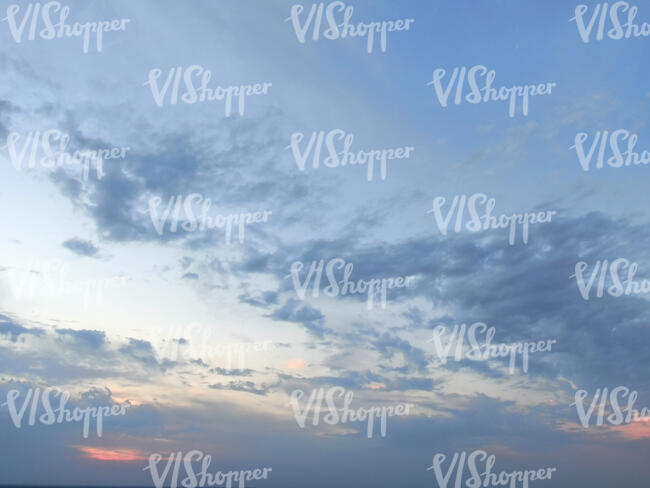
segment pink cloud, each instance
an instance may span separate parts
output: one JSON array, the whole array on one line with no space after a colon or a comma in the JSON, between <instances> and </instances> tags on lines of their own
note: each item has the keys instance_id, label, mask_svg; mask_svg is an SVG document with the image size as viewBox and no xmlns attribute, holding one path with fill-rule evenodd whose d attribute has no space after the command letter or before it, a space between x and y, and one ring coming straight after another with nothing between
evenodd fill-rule
<instances>
[{"instance_id":1,"label":"pink cloud","mask_svg":"<svg viewBox=\"0 0 650 488\"><path fill-rule=\"evenodd\" d=\"M291 369L303 369L306 367L306 363L304 360L298 359L291 359L287 361L287 367Z\"/></svg>"},{"instance_id":2,"label":"pink cloud","mask_svg":"<svg viewBox=\"0 0 650 488\"><path fill-rule=\"evenodd\" d=\"M633 440L646 439L650 438L650 421L646 420L641 420L639 421L635 421L628 424L612 427L612 430L618 433L623 437L628 440Z\"/></svg>"},{"instance_id":3,"label":"pink cloud","mask_svg":"<svg viewBox=\"0 0 650 488\"><path fill-rule=\"evenodd\" d=\"M136 449L130 449L126 448L122 449L108 449L85 446L71 446L82 454L85 458L90 459L103 461L128 462L147 460L148 456L144 453Z\"/></svg>"}]
</instances>

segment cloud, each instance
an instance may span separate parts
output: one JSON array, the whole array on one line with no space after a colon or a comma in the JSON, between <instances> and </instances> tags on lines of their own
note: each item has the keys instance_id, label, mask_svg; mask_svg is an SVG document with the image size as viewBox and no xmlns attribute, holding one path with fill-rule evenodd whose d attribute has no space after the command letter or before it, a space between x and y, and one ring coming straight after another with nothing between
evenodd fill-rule
<instances>
[{"instance_id":1,"label":"cloud","mask_svg":"<svg viewBox=\"0 0 650 488\"><path fill-rule=\"evenodd\" d=\"M217 367L210 369L210 373L215 373L224 376L252 376L253 370L247 368L243 369L228 369Z\"/></svg>"},{"instance_id":2,"label":"cloud","mask_svg":"<svg viewBox=\"0 0 650 488\"><path fill-rule=\"evenodd\" d=\"M384 333L374 341L375 348L378 350L384 359L389 360L397 353L401 353L409 365L413 365L416 371L420 372L424 372L428 369L429 363L423 350L414 347L407 341L391 335Z\"/></svg>"},{"instance_id":3,"label":"cloud","mask_svg":"<svg viewBox=\"0 0 650 488\"><path fill-rule=\"evenodd\" d=\"M306 366L306 361L301 359L289 359L286 364L289 369L304 369Z\"/></svg>"},{"instance_id":4,"label":"cloud","mask_svg":"<svg viewBox=\"0 0 650 488\"><path fill-rule=\"evenodd\" d=\"M241 392L250 393L256 395L268 395L270 387L266 387L263 385L258 388L253 381L230 381L229 383L225 384L216 383L208 386L212 389L237 391Z\"/></svg>"},{"instance_id":5,"label":"cloud","mask_svg":"<svg viewBox=\"0 0 650 488\"><path fill-rule=\"evenodd\" d=\"M64 384L88 382L99 379L131 378L135 381L148 381L165 371L190 363L182 361L172 361L162 358L158 359L151 343L143 340L116 336L110 341L104 331L50 327L31 327L25 326L6 316L0 314L0 372L25 377L36 378L49 384ZM15 343L22 344L20 348L14 347Z\"/></svg>"},{"instance_id":6,"label":"cloud","mask_svg":"<svg viewBox=\"0 0 650 488\"><path fill-rule=\"evenodd\" d=\"M242 262L233 267L242 271L267 272L279 282L277 293L284 297L295 296L295 291L285 278L293 261L309 262L339 256L354 264L357 278L406 275L419 277L414 288L389 290L389 300L412 302L422 298L432 307L445 309L444 319L435 320L431 314L415 313L412 305L407 305L409 312L403 319L424 330L442 321L449 324L483 322L496 328L496 340L503 343L552 339L558 342L543 360L533 356L529 374L553 379L559 376L568 378L580 385L594 388L623 381L645 384L639 364L650 363L650 340L642 330L650 318L646 299L641 295L582 299L572 276L576 262L584 260L590 262L624 256L639 264L639 272L650 274L650 254L640 243L650 240L650 229L629 219L614 219L597 212L574 216L564 213L563 217L531 231L529 243L509 246L502 231L457 234L446 236L418 236L393 244L361 246L355 238L311 241L271 254L261 254L246 249ZM285 304L269 313L272 319L299 323L318 338L327 337L343 349L353 339L356 348L373 347L387 360L399 352L414 371L424 372L434 357L423 352L424 340L419 348L412 343L406 328L397 328L398 335L377 332L370 328L362 334L347 333L343 335L325 327L331 311L326 307L313 308L320 301L314 298L309 306L293 298L286 298ZM468 367L487 377L504 376L489 364L468 361L462 364L447 363L449 369ZM350 295L336 299L343 302L362 303L365 297ZM612 369L602 360L603 356L617 362L618 368ZM245 304L251 301L246 297L240 297Z\"/></svg>"},{"instance_id":7,"label":"cloud","mask_svg":"<svg viewBox=\"0 0 650 488\"><path fill-rule=\"evenodd\" d=\"M262 308L266 307L270 305L275 305L278 303L279 293L274 291L265 291L254 297L246 293L240 295L239 299L242 303L246 303L253 306Z\"/></svg>"},{"instance_id":8,"label":"cloud","mask_svg":"<svg viewBox=\"0 0 650 488\"><path fill-rule=\"evenodd\" d=\"M86 446L71 446L81 453L85 458L99 461L122 462L131 463L137 461L147 460L150 457L145 453L139 450L126 448L120 449L109 449Z\"/></svg>"},{"instance_id":9,"label":"cloud","mask_svg":"<svg viewBox=\"0 0 650 488\"><path fill-rule=\"evenodd\" d=\"M108 343L106 337L106 333L102 331L89 330L56 329L56 334L73 338L77 343L77 345L85 345L94 349L98 349Z\"/></svg>"},{"instance_id":10,"label":"cloud","mask_svg":"<svg viewBox=\"0 0 650 488\"><path fill-rule=\"evenodd\" d=\"M43 330L35 328L26 328L16 322L6 315L0 314L0 336L7 335L12 342L16 342L20 336L29 334L39 336L43 334Z\"/></svg>"},{"instance_id":11,"label":"cloud","mask_svg":"<svg viewBox=\"0 0 650 488\"><path fill-rule=\"evenodd\" d=\"M284 321L302 324L307 330L319 338L323 338L330 330L324 326L325 316L319 310L315 309L308 305L303 305L296 299L289 299L283 306L275 310L268 315L272 320Z\"/></svg>"},{"instance_id":12,"label":"cloud","mask_svg":"<svg viewBox=\"0 0 650 488\"><path fill-rule=\"evenodd\" d=\"M83 240L79 238L72 238L63 242L62 246L68 249L76 254L83 256L93 257L97 256L99 250L92 242Z\"/></svg>"}]
</instances>

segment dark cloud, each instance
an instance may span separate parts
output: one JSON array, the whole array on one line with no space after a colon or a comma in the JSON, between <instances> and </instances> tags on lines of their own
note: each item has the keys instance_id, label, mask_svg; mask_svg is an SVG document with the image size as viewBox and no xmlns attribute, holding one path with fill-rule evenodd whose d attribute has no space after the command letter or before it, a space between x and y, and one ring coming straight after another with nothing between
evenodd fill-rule
<instances>
[{"instance_id":1,"label":"dark cloud","mask_svg":"<svg viewBox=\"0 0 650 488\"><path fill-rule=\"evenodd\" d=\"M58 329L54 332L61 336L72 338L79 346L86 346L94 349L98 349L108 343L105 332L101 331L85 330Z\"/></svg>"},{"instance_id":2,"label":"dark cloud","mask_svg":"<svg viewBox=\"0 0 650 488\"><path fill-rule=\"evenodd\" d=\"M152 344L147 341L129 338L125 340L118 337L111 342L103 331L89 330L76 330L64 328L49 328L27 327L5 315L0 315L0 373L15 375L29 374L51 384L58 384L78 381L113 378L130 378L136 380L148 380L171 369L190 363L157 358ZM29 349L16 349L10 344L20 341L26 341L29 337ZM6 338L9 342L2 343L2 338Z\"/></svg>"},{"instance_id":3,"label":"dark cloud","mask_svg":"<svg viewBox=\"0 0 650 488\"><path fill-rule=\"evenodd\" d=\"M244 260L232 267L241 273L264 272L272 274L281 284L276 292L287 298L285 304L268 315L274 319L300 323L320 339L326 333L326 314L296 300L292 282L286 278L293 260L308 263L340 256L355 265L353 279L411 275L419 277L414 287L389 290L389 301L423 297L435 308L441 306L452 311L441 320L430 321L412 307L404 318L406 323L394 326L396 333L405 331L406 324L426 330L441 322L446 324L484 322L496 328L495 341L503 343L552 339L557 341L552 352L539 359L531 355L531 374L542 374L551 379L561 376L572 378L581 385L597 386L625 382L646 385L639 364L650 364L650 339L643 331L650 317L646 299L642 295L583 299L572 276L576 262L626 257L639 264L639 279L650 274L650 255L641 244L650 238L650 228L624 219L615 220L598 213L559 219L531 232L528 245L507 245L507 235L500 231L414 238L397 244L360 246L355 239L307 242L270 254L247 249ZM354 337L355 345L375 348L387 359L401 351L413 371L423 371L430 357L421 352L426 345L414 346L398 336L377 336L370 328L365 335L348 334L335 339L342 348ZM452 369L467 367L491 377L500 376L488 364L468 361L461 364L447 364ZM336 298L342 300L366 301L364 296L351 295ZM242 302L258 304L250 295L239 296Z\"/></svg>"},{"instance_id":4,"label":"dark cloud","mask_svg":"<svg viewBox=\"0 0 650 488\"><path fill-rule=\"evenodd\" d=\"M341 387L351 391L377 391L373 384L382 384L381 391L394 392L420 391L431 392L434 388L434 382L432 378L401 375L395 375L396 368L391 368L390 373L387 375L371 371L341 370L336 372L337 376L315 376L307 378L282 373L278 374L280 388L288 394L295 389L307 390L320 387Z\"/></svg>"},{"instance_id":5,"label":"dark cloud","mask_svg":"<svg viewBox=\"0 0 650 488\"><path fill-rule=\"evenodd\" d=\"M254 297L246 293L239 296L239 300L244 303L257 307L267 307L270 305L275 305L278 303L279 293L274 291L265 291Z\"/></svg>"},{"instance_id":6,"label":"dark cloud","mask_svg":"<svg viewBox=\"0 0 650 488\"><path fill-rule=\"evenodd\" d=\"M83 256L93 257L97 256L99 250L92 242L83 240L79 238L72 238L63 242L62 246L68 249L76 254Z\"/></svg>"},{"instance_id":7,"label":"dark cloud","mask_svg":"<svg viewBox=\"0 0 650 488\"><path fill-rule=\"evenodd\" d=\"M211 389L236 391L254 394L263 396L268 394L270 388L263 386L257 387L254 382L250 381L231 381L226 384L220 384L220 383L209 385Z\"/></svg>"},{"instance_id":8,"label":"dark cloud","mask_svg":"<svg viewBox=\"0 0 650 488\"><path fill-rule=\"evenodd\" d=\"M273 239L270 229L292 219L297 210L291 210L290 203L298 196L316 200L316 196L308 192L304 175L287 171L276 156L283 153L286 143L280 129L283 114L270 108L264 116L247 120L235 117L217 120L214 127L200 134L189 128L163 134L151 127L141 128L143 134L134 142L127 158L112 160L104 166L105 175L101 180L93 179L85 182L81 192L78 184L61 175L55 177L61 191L94 220L102 238L118 241L183 241L189 249L201 249L220 243L225 244L223 229L206 230L194 233L186 231L179 225L177 232L170 232L167 224L162 235L157 233L150 217L148 203L150 197L161 197L161 207L165 207L171 198L198 193L212 201L210 216L227 212L276 210L280 208L290 209L282 216L273 212L269 225L249 225L246 229L246 240L251 241L257 238ZM84 147L111 147L116 145L110 141L89 137L79 127L79 123L71 114L65 121L66 130L77 144ZM242 172L241 164L250 166L251 171ZM280 188L276 183L279 179L285 182Z\"/></svg>"},{"instance_id":9,"label":"dark cloud","mask_svg":"<svg viewBox=\"0 0 650 488\"><path fill-rule=\"evenodd\" d=\"M308 305L302 304L296 299L290 299L281 307L275 310L268 315L273 320L292 322L301 324L311 333L319 338L323 338L330 330L324 326L325 316L319 310L315 309Z\"/></svg>"},{"instance_id":10,"label":"dark cloud","mask_svg":"<svg viewBox=\"0 0 650 488\"><path fill-rule=\"evenodd\" d=\"M45 332L41 329L35 328L27 328L22 326L14 321L6 315L0 314L0 336L4 335L9 337L12 342L16 342L21 335L27 335L29 334L39 336Z\"/></svg>"},{"instance_id":11,"label":"dark cloud","mask_svg":"<svg viewBox=\"0 0 650 488\"><path fill-rule=\"evenodd\" d=\"M247 368L245 369L228 369L216 367L211 369L210 368L210 372L224 376L252 376L253 370Z\"/></svg>"},{"instance_id":12,"label":"dark cloud","mask_svg":"<svg viewBox=\"0 0 650 488\"><path fill-rule=\"evenodd\" d=\"M429 363L423 350L413 346L407 341L385 333L374 340L374 345L383 358L390 361L396 353L401 353L408 364L414 366L417 372L424 372L428 369Z\"/></svg>"}]
</instances>

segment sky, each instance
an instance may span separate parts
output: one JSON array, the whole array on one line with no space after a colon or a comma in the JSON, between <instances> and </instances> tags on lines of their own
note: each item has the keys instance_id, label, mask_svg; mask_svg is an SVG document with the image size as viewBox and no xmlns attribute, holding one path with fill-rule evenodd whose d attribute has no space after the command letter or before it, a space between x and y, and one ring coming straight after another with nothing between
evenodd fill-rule
<instances>
[{"instance_id":1,"label":"sky","mask_svg":"<svg viewBox=\"0 0 650 488\"><path fill-rule=\"evenodd\" d=\"M650 279L648 164L596 167L599 150L609 159L611 147L591 145L597 135L622 129L638 136L634 152L650 151L649 36L597 39L598 17L587 43L581 37L574 3L555 1L348 1L352 24L412 19L407 30L387 32L385 52L378 36L370 53L365 37L325 38L326 14L317 40L311 24L302 43L291 19L298 3L284 0L152 1L95 0L51 3L51 13L70 8L65 24L129 19L121 29L104 32L100 51L93 31L85 53L83 37L43 38L44 20L24 16L33 1L0 5L0 212L0 415L0 484L115 486L153 486L149 456L198 450L213 457L209 472L272 467L268 479L245 484L270 488L436 486L432 457L481 450L496 456L496 472L555 467L551 480L531 481L530 486L566 487L647 486L650 431L646 422L581 426L574 396L622 386L638 393L634 408L650 407L650 347L648 293L609 293L610 274L591 271L617 260L636 269L636 282ZM494 343L556 341L548 352L531 352L526 372L519 361L512 372L506 358L440 360L434 336L436 326L480 323L495 329ZM125 414L105 418L101 437L74 422L14 424L7 400L10 391L26 392L56 387L70 394L69 407L130 405ZM301 409L316 389L352 392L355 409L413 404L409 414L389 417L385 434L367 437L366 422L299 424L291 400L297 390L304 392ZM495 71L493 88L555 83L550 94L530 96L526 115L518 102L512 117L506 101L455 104L455 85L444 107L433 83L437 69L445 69L441 87L445 90L455 68L478 66ZM531 223L526 243L519 227L511 246L507 228L472 231L449 210L456 195L493 197L495 216L555 211L546 223ZM242 107L234 96L229 114L224 100L171 104L174 76L192 66L211 71L208 88L251 85ZM387 160L385 179L376 164L370 180L367 165L326 166L328 132L351 135L350 152L413 147L407 158ZM326 292L328 262L352 264L351 281L410 277L409 286L387 289L385 304L362 293ZM117 148L98 171L94 160L85 176L81 165L45 166L45 145L30 143L49 130L57 145L65 134L68 152ZM208 198L207 215L222 227L187 226L186 198L195 195L194 216ZM650 4L618 2L622 24L633 6L639 7L634 24L650 23ZM581 132L596 155L585 172L575 146ZM319 296L310 284L300 293L311 265L324 262ZM251 214L241 235L236 222L228 239L223 221L230 215ZM584 280L595 277L588 299L583 297L575 269L585 262ZM323 131L321 161L316 169L307 146ZM303 3L297 26L304 26L313 4ZM587 0L586 26L599 3ZM611 17L603 17L605 33L612 29ZM436 221L449 216L445 234ZM344 137L331 139L342 152ZM618 138L621 152L630 139ZM446 200L437 214L434 201Z\"/></svg>"}]
</instances>

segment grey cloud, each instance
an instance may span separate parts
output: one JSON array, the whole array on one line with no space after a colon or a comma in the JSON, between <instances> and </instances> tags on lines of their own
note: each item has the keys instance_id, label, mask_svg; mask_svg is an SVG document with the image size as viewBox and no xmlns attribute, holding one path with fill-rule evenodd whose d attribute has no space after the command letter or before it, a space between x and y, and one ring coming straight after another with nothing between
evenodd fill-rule
<instances>
[{"instance_id":1,"label":"grey cloud","mask_svg":"<svg viewBox=\"0 0 650 488\"><path fill-rule=\"evenodd\" d=\"M62 246L68 249L76 254L83 256L94 257L98 254L99 250L92 242L83 240L79 238L72 238L63 242Z\"/></svg>"},{"instance_id":2,"label":"grey cloud","mask_svg":"<svg viewBox=\"0 0 650 488\"><path fill-rule=\"evenodd\" d=\"M93 349L98 349L108 343L105 332L101 331L89 330L57 329L55 332L56 334L74 339L79 346L87 346Z\"/></svg>"},{"instance_id":3,"label":"grey cloud","mask_svg":"<svg viewBox=\"0 0 650 488\"><path fill-rule=\"evenodd\" d=\"M319 338L323 338L331 330L324 326L325 316L319 311L308 305L301 304L297 299L289 299L285 304L268 315L273 320L293 322L302 324L307 330Z\"/></svg>"},{"instance_id":4,"label":"grey cloud","mask_svg":"<svg viewBox=\"0 0 650 488\"><path fill-rule=\"evenodd\" d=\"M262 385L261 387L257 387L254 382L250 381L232 381L226 384L220 384L220 383L209 385L209 388L213 389L222 390L228 390L237 391L259 395L263 396L269 394L269 388Z\"/></svg>"}]
</instances>

